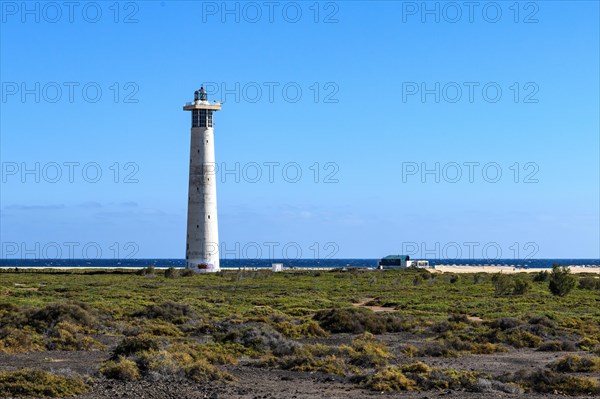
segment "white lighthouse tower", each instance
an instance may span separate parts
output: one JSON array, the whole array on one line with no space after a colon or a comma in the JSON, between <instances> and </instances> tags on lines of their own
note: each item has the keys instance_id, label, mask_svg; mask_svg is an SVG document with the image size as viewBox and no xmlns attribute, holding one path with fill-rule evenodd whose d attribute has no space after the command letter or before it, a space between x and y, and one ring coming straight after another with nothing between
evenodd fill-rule
<instances>
[{"instance_id":1,"label":"white lighthouse tower","mask_svg":"<svg viewBox=\"0 0 600 399\"><path fill-rule=\"evenodd\" d=\"M217 203L216 190L216 170L214 146L213 112L221 109L221 104L217 102L209 103L206 92L203 87L194 93L194 101L183 106L184 111L191 111L192 116L188 202L187 236L186 255L186 267L201 272L216 272L220 270L219 259Z\"/></svg>"}]
</instances>

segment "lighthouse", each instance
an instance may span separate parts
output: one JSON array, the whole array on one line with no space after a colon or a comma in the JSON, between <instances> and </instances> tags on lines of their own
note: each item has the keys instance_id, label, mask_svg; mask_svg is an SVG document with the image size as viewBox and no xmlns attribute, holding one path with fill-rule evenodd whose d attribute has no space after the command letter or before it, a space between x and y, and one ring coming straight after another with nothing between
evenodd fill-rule
<instances>
[{"instance_id":1,"label":"lighthouse","mask_svg":"<svg viewBox=\"0 0 600 399\"><path fill-rule=\"evenodd\" d=\"M208 103L206 90L202 87L194 93L194 102L186 103L182 110L191 111L191 132L187 230L186 259L186 267L199 272L216 272L220 270L219 259L217 203L216 188L216 171L214 143L213 112L221 110L221 104L217 102Z\"/></svg>"}]
</instances>

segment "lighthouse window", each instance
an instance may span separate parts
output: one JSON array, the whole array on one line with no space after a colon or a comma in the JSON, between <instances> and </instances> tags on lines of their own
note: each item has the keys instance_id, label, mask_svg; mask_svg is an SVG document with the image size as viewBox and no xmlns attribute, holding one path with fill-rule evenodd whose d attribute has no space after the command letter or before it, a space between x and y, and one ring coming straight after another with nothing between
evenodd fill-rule
<instances>
[{"instance_id":1,"label":"lighthouse window","mask_svg":"<svg viewBox=\"0 0 600 399\"><path fill-rule=\"evenodd\" d=\"M200 115L199 111L201 110L192 110L192 127L200 127Z\"/></svg>"},{"instance_id":2,"label":"lighthouse window","mask_svg":"<svg viewBox=\"0 0 600 399\"><path fill-rule=\"evenodd\" d=\"M200 127L206 127L207 119L207 110L203 109L201 109L199 110L200 114Z\"/></svg>"},{"instance_id":3,"label":"lighthouse window","mask_svg":"<svg viewBox=\"0 0 600 399\"><path fill-rule=\"evenodd\" d=\"M212 114L213 112L210 110L202 109L196 110L192 110L192 127L213 127Z\"/></svg>"}]
</instances>

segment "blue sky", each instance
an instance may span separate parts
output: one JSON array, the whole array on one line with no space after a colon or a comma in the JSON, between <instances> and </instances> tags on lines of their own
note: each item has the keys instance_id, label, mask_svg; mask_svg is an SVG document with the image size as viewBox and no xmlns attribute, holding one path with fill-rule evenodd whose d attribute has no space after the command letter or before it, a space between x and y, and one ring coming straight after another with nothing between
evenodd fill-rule
<instances>
[{"instance_id":1,"label":"blue sky","mask_svg":"<svg viewBox=\"0 0 600 399\"><path fill-rule=\"evenodd\" d=\"M473 11L463 2L423 2L274 2L271 11L265 2L119 2L118 11L113 2L81 2L71 11L63 3L29 2L2 2L0 30L1 130L1 236L3 257L49 257L60 248L61 257L95 257L99 248L103 257L128 256L143 258L180 258L184 257L190 115L181 109L201 84L208 83L210 98L226 102L215 116L216 154L219 165L231 172L219 176L219 235L231 258L255 257L257 246L267 258L271 247L274 257L295 257L299 248L302 257L373 258L409 250L414 257L493 258L499 248L503 258L527 257L600 258L599 173L599 2L482 2Z\"/></svg>"}]
</instances>

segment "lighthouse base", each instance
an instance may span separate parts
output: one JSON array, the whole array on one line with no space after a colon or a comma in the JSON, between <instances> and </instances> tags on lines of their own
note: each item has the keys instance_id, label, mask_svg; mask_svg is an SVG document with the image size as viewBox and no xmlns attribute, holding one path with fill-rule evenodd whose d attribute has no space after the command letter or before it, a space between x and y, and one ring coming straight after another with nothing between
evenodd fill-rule
<instances>
[{"instance_id":1,"label":"lighthouse base","mask_svg":"<svg viewBox=\"0 0 600 399\"><path fill-rule=\"evenodd\" d=\"M186 263L186 268L194 271L200 273L208 273L219 272L220 268L218 263L209 262L200 260L188 260Z\"/></svg>"}]
</instances>

